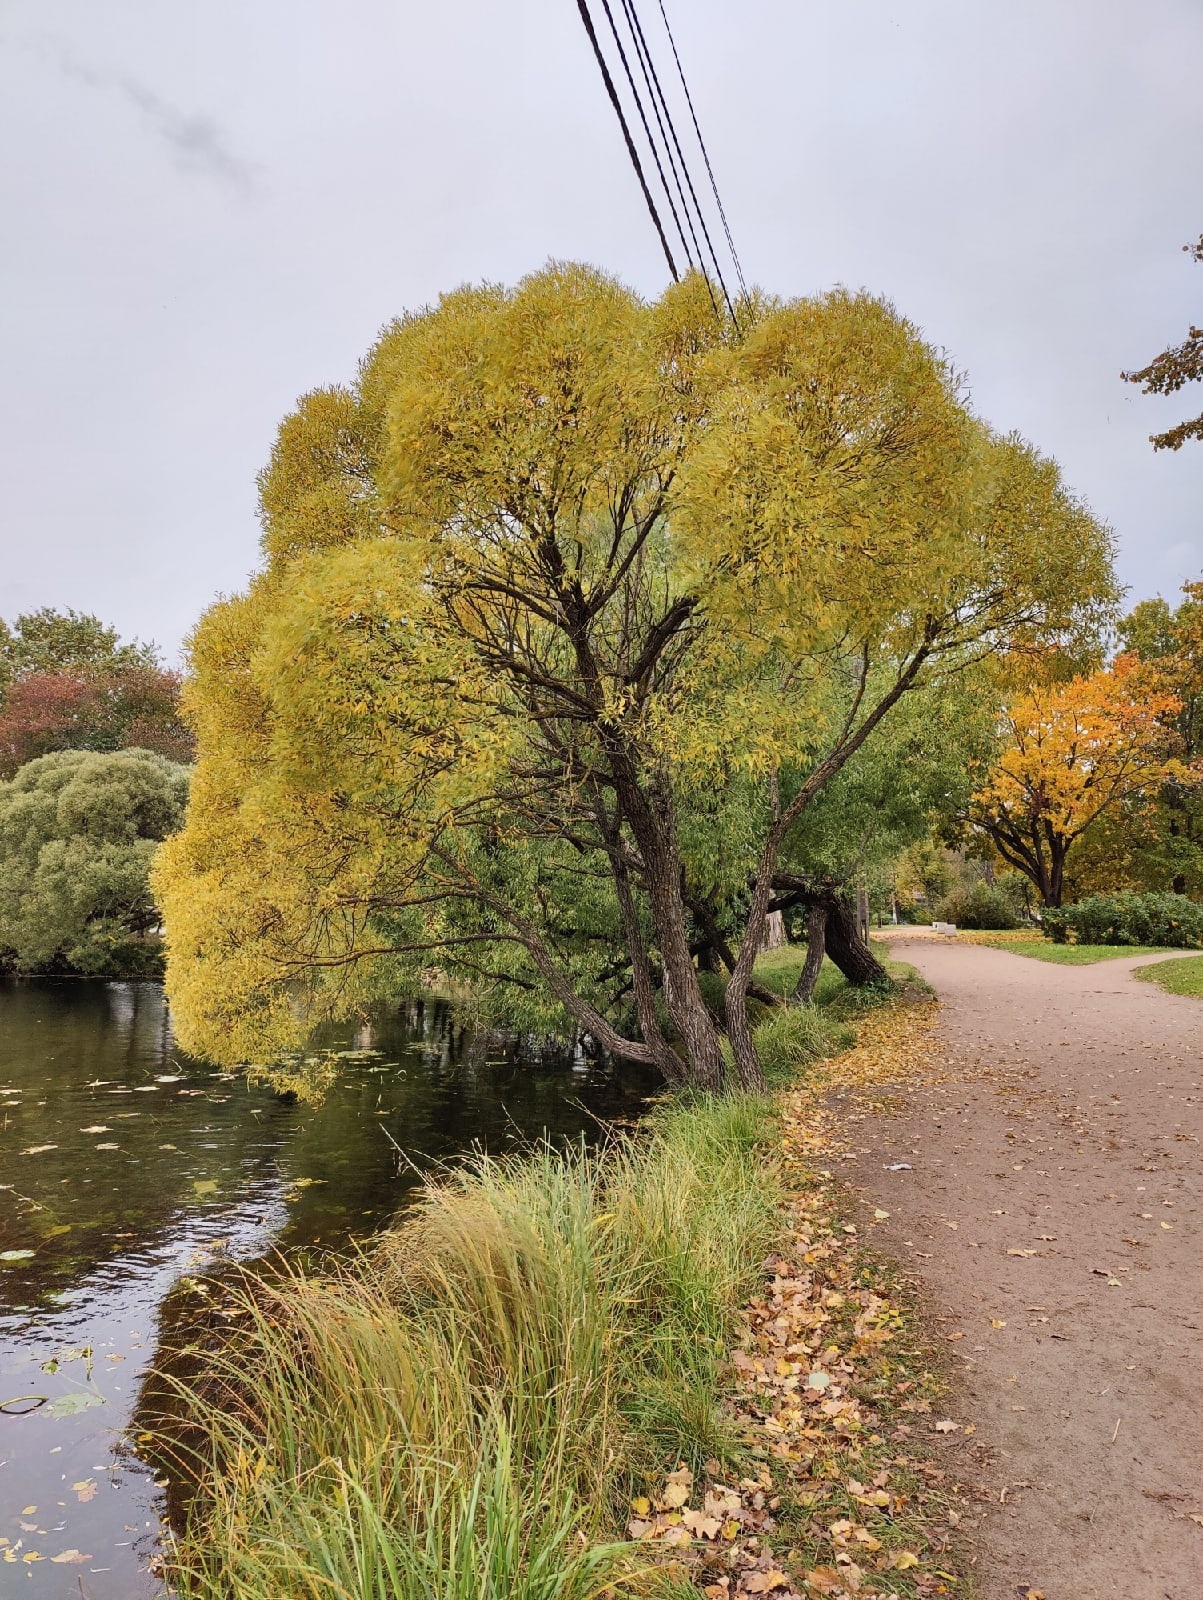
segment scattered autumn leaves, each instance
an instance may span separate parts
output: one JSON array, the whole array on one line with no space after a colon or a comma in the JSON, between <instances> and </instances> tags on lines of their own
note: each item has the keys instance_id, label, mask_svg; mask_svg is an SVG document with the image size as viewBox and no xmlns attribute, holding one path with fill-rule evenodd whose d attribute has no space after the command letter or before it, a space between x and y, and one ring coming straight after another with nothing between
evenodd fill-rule
<instances>
[{"instance_id":1,"label":"scattered autumn leaves","mask_svg":"<svg viewBox=\"0 0 1203 1600\"><path fill-rule=\"evenodd\" d=\"M52 1564L77 1565L89 1562L93 1557L74 1548L68 1548L48 1556L35 1548L25 1548L26 1536L32 1534L46 1535L47 1529L39 1527L36 1521L25 1520L36 1517L38 1505L30 1505L22 1508L20 1525L23 1536L14 1541L0 1535L0 1559L9 1564L19 1563L30 1565L48 1561ZM91 1478L73 1483L71 1487L80 1503L87 1503L93 1499L97 1491L97 1482Z\"/></svg>"},{"instance_id":2,"label":"scattered autumn leaves","mask_svg":"<svg viewBox=\"0 0 1203 1600\"><path fill-rule=\"evenodd\" d=\"M839 1121L825 1101L831 1090L850 1091L914 1078L930 1065L936 1003L927 999L892 1005L864 1018L856 1047L821 1067L814 1078L780 1098L780 1153L790 1186L779 1251L766 1262L764 1288L744 1310L742 1334L729 1359L727 1404L742 1442L736 1469L712 1459L697 1479L685 1465L669 1473L656 1495L634 1499L627 1533L690 1577L708 1600L767 1595L776 1600L870 1600L951 1593L958 1582L954 1541L959 1515L943 1473L910 1438L957 1425L929 1421L938 1390L906 1307L868 1256L856 1225L841 1220L839 1190L822 1164L838 1144Z\"/></svg>"}]
</instances>

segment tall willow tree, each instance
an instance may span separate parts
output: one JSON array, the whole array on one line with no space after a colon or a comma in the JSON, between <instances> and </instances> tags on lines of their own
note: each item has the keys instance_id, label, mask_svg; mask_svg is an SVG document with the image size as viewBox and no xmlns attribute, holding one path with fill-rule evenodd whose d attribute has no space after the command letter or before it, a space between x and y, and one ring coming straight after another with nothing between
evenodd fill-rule
<instances>
[{"instance_id":1,"label":"tall willow tree","mask_svg":"<svg viewBox=\"0 0 1203 1600\"><path fill-rule=\"evenodd\" d=\"M650 305L590 268L556 265L510 289L463 289L386 329L352 388L312 393L285 422L262 482L265 566L246 595L215 605L195 633L188 698L201 750L187 827L160 854L156 887L167 912L170 995L183 1045L222 1060L262 1060L317 1019L431 966L549 1001L612 1052L658 1066L668 1080L716 1087L725 1073L719 1035L697 984L691 903L722 896L740 922L725 1010L738 1077L761 1082L745 1005L753 962L785 846L811 805L905 695L926 694L985 654L1042 644L1094 626L1114 600L1108 535L1062 488L1055 467L1016 439L996 439L967 411L951 368L888 304L860 294L748 305L738 331L717 318L703 283L689 280Z\"/></svg>"}]
</instances>

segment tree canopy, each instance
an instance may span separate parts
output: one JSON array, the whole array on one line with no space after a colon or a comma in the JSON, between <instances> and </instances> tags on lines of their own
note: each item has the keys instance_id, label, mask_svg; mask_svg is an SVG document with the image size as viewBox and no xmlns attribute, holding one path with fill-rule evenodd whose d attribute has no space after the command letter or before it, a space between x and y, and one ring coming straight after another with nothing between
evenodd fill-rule
<instances>
[{"instance_id":1,"label":"tree canopy","mask_svg":"<svg viewBox=\"0 0 1203 1600\"><path fill-rule=\"evenodd\" d=\"M150 863L158 844L180 825L187 797L188 771L150 751L132 750L109 754L65 750L30 762L9 782L0 782L0 948L20 967L34 971L61 965L83 973L111 973L129 969L130 948L158 926L160 917L148 887Z\"/></svg>"},{"instance_id":2,"label":"tree canopy","mask_svg":"<svg viewBox=\"0 0 1203 1600\"><path fill-rule=\"evenodd\" d=\"M0 694L15 680L31 673L54 673L64 669L99 668L111 670L129 667L151 667L159 665L154 647L137 641L121 644L118 632L93 614L43 607L36 611L20 614L10 626L0 619Z\"/></svg>"},{"instance_id":3,"label":"tree canopy","mask_svg":"<svg viewBox=\"0 0 1203 1600\"><path fill-rule=\"evenodd\" d=\"M1203 582L1184 583L1180 603L1174 608L1161 597L1139 603L1118 627L1123 649L1140 660L1148 678L1177 698L1180 707L1174 718L1175 758L1150 803L1121 808L1115 820L1101 831L1097 850L1123 869L1121 877L1096 874L1095 887L1132 886L1194 894L1203 893Z\"/></svg>"},{"instance_id":4,"label":"tree canopy","mask_svg":"<svg viewBox=\"0 0 1203 1600\"><path fill-rule=\"evenodd\" d=\"M189 823L160 853L155 879L167 916L170 994L183 1045L222 1060L257 1060L381 984L413 980L430 966L570 1021L609 1048L705 1086L722 1080L724 1054L693 965L699 923L720 912L734 930L726 1023L740 1081L760 1081L745 1005L755 951L792 841L816 801L910 694L934 700L983 657L1095 633L1115 603L1110 535L1062 485L1056 467L1016 437L997 437L970 413L950 364L884 301L840 291L813 299L749 303L737 333L694 279L648 304L599 271L555 265L516 286L465 288L387 328L351 388L312 393L284 423L261 485L265 566L246 594L213 607L194 635L186 699L200 745Z\"/></svg>"},{"instance_id":5,"label":"tree canopy","mask_svg":"<svg viewBox=\"0 0 1203 1600\"><path fill-rule=\"evenodd\" d=\"M11 627L0 621L0 777L10 777L29 760L62 749L114 750L133 747L148 748L179 762L191 760L193 741L179 714L180 675L163 668L152 645L120 642L117 632L91 615L45 608L18 616Z\"/></svg>"},{"instance_id":6,"label":"tree canopy","mask_svg":"<svg viewBox=\"0 0 1203 1600\"><path fill-rule=\"evenodd\" d=\"M1069 850L1107 813L1138 796L1147 802L1175 766L1172 724L1182 704L1160 678L1143 670L1134 656L1121 656L1112 667L1062 684L1038 685L1015 698L1003 714L1003 750L985 782L972 797L969 821L989 837L1005 860L1032 881L1046 906L1061 906Z\"/></svg>"},{"instance_id":7,"label":"tree canopy","mask_svg":"<svg viewBox=\"0 0 1203 1600\"><path fill-rule=\"evenodd\" d=\"M1186 339L1181 344L1168 347L1143 368L1122 373L1121 377L1128 382L1141 384L1145 394L1174 394L1188 383L1203 381L1203 327L1191 325ZM1178 450L1189 439L1203 439L1203 413L1149 438L1155 450L1165 449ZM1196 243L1182 246L1197 262L1203 262L1203 237Z\"/></svg>"}]
</instances>

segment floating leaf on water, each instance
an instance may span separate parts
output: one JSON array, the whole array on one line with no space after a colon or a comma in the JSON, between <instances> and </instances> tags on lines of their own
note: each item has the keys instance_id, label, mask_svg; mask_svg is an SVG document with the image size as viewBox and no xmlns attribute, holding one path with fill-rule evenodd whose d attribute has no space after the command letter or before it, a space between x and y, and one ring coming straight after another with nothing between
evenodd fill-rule
<instances>
[{"instance_id":1,"label":"floating leaf on water","mask_svg":"<svg viewBox=\"0 0 1203 1600\"><path fill-rule=\"evenodd\" d=\"M92 1555L81 1553L78 1549L70 1548L50 1557L51 1563L62 1564L82 1564L93 1559Z\"/></svg>"},{"instance_id":2,"label":"floating leaf on water","mask_svg":"<svg viewBox=\"0 0 1203 1600\"><path fill-rule=\"evenodd\" d=\"M44 1237L50 1238L62 1235L72 1230L73 1225L68 1223L58 1223L44 1230Z\"/></svg>"},{"instance_id":3,"label":"floating leaf on water","mask_svg":"<svg viewBox=\"0 0 1203 1600\"><path fill-rule=\"evenodd\" d=\"M48 1414L57 1418L69 1417L105 1403L104 1397L94 1390L73 1391L57 1397L47 1407Z\"/></svg>"},{"instance_id":4,"label":"floating leaf on water","mask_svg":"<svg viewBox=\"0 0 1203 1600\"><path fill-rule=\"evenodd\" d=\"M11 1262L26 1260L34 1257L35 1251L31 1249L19 1249L17 1250L8 1250L0 1252L0 1261Z\"/></svg>"},{"instance_id":5,"label":"floating leaf on water","mask_svg":"<svg viewBox=\"0 0 1203 1600\"><path fill-rule=\"evenodd\" d=\"M58 1149L57 1144L51 1143L28 1147L20 1152L23 1155L35 1155Z\"/></svg>"},{"instance_id":6,"label":"floating leaf on water","mask_svg":"<svg viewBox=\"0 0 1203 1600\"><path fill-rule=\"evenodd\" d=\"M164 1151L177 1151L178 1147L171 1143L165 1143L158 1146L158 1149Z\"/></svg>"},{"instance_id":7,"label":"floating leaf on water","mask_svg":"<svg viewBox=\"0 0 1203 1600\"><path fill-rule=\"evenodd\" d=\"M217 1192L219 1186L216 1180L195 1180L193 1184L193 1188L196 1195L201 1196L205 1196L213 1194Z\"/></svg>"},{"instance_id":8,"label":"floating leaf on water","mask_svg":"<svg viewBox=\"0 0 1203 1600\"><path fill-rule=\"evenodd\" d=\"M91 1478L73 1483L71 1487L81 1503L87 1503L93 1499L97 1491L97 1483Z\"/></svg>"},{"instance_id":9,"label":"floating leaf on water","mask_svg":"<svg viewBox=\"0 0 1203 1600\"><path fill-rule=\"evenodd\" d=\"M103 1142L96 1145L95 1149L99 1151L116 1150L120 1147L117 1143L109 1142Z\"/></svg>"},{"instance_id":10,"label":"floating leaf on water","mask_svg":"<svg viewBox=\"0 0 1203 1600\"><path fill-rule=\"evenodd\" d=\"M183 1075L157 1075L154 1081L159 1084L169 1084L183 1081Z\"/></svg>"},{"instance_id":11,"label":"floating leaf on water","mask_svg":"<svg viewBox=\"0 0 1203 1600\"><path fill-rule=\"evenodd\" d=\"M99 1134L111 1131L109 1125L90 1125L79 1130L85 1134Z\"/></svg>"}]
</instances>

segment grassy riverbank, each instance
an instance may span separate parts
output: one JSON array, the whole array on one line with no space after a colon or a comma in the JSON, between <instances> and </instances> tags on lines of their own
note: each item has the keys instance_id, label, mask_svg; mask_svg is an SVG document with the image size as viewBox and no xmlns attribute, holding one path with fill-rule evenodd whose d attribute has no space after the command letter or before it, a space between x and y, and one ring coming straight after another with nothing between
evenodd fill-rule
<instances>
[{"instance_id":1,"label":"grassy riverbank","mask_svg":"<svg viewBox=\"0 0 1203 1600\"><path fill-rule=\"evenodd\" d=\"M192 1385L189 1406L205 1440L198 1507L170 1574L187 1600L328 1600L589 1600L596 1595L791 1594L810 1568L838 1579L852 1545L859 1567L890 1574L883 1595L920 1593L926 1477L911 1468L905 1489L889 1481L898 1449L886 1441L882 1406L926 1411L930 1379L901 1307L860 1257L855 1225L840 1222L837 1195L809 1162L823 1148L817 1094L822 1082L856 1084L866 1050L816 1065L823 1043L839 1042L821 1013L810 1014L808 1054L816 1095L671 1100L634 1135L595 1152L538 1150L516 1159L482 1161L430 1188L423 1204L344 1269L253 1284L224 1309L232 1332ZM870 1018L880 1042L869 1054L889 1065L890 1007ZM911 1346L905 1358L884 1359L889 1341ZM899 1027L915 1013L897 1002Z\"/></svg>"}]
</instances>

